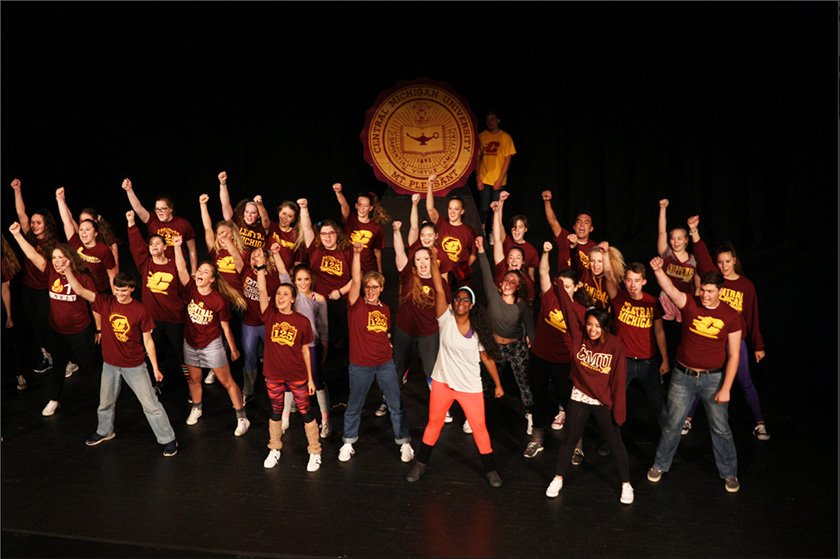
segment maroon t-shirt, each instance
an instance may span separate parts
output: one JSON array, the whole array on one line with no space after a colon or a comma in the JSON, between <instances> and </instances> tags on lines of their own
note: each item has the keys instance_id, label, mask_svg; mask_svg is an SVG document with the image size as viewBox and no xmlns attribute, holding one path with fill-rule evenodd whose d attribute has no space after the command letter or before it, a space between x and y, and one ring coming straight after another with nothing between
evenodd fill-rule
<instances>
[{"instance_id":1,"label":"maroon t-shirt","mask_svg":"<svg viewBox=\"0 0 840 559\"><path fill-rule=\"evenodd\" d=\"M438 258L448 258L454 265L454 272L459 283L463 283L471 278L472 272L469 263L470 256L477 252L475 241L476 235L472 227L464 223L454 226L444 219L439 219L438 224L440 245L443 252Z\"/></svg>"},{"instance_id":2,"label":"maroon t-shirt","mask_svg":"<svg viewBox=\"0 0 840 559\"><path fill-rule=\"evenodd\" d=\"M378 269L374 250L382 250L384 247L384 232L381 225L371 220L367 223L362 223L355 212L351 212L346 221L344 228L350 239L351 243L360 242L364 248L361 253L361 270L363 274L369 271L377 271Z\"/></svg>"},{"instance_id":3,"label":"maroon t-shirt","mask_svg":"<svg viewBox=\"0 0 840 559\"><path fill-rule=\"evenodd\" d=\"M282 231L277 222L271 222L268 234L268 239L266 243L268 249L273 243L277 243L280 247L280 254L288 273L290 273L295 262L301 261L301 255L300 251L295 249L298 236L297 231L294 227L287 232Z\"/></svg>"},{"instance_id":4,"label":"maroon t-shirt","mask_svg":"<svg viewBox=\"0 0 840 559\"><path fill-rule=\"evenodd\" d=\"M682 327L681 342L677 350L677 361L688 367L700 370L722 368L725 362L728 334L741 331L741 319L737 312L721 300L715 309L708 309L702 306L698 297L687 297L686 305L682 310Z\"/></svg>"},{"instance_id":5,"label":"maroon t-shirt","mask_svg":"<svg viewBox=\"0 0 840 559\"><path fill-rule=\"evenodd\" d=\"M268 381L304 381L308 379L308 375L302 351L309 351L308 345L314 341L314 337L309 319L305 316L294 311L289 314L282 314L272 303L261 316L265 326L265 345L263 373Z\"/></svg>"},{"instance_id":6,"label":"maroon t-shirt","mask_svg":"<svg viewBox=\"0 0 840 559\"><path fill-rule=\"evenodd\" d=\"M372 305L365 302L364 296L359 296L355 304L349 306L348 313L349 347L349 361L353 364L363 366L377 366L385 363L392 359L392 349L388 335L391 323L390 308L383 303Z\"/></svg>"},{"instance_id":7,"label":"maroon t-shirt","mask_svg":"<svg viewBox=\"0 0 840 559\"><path fill-rule=\"evenodd\" d=\"M512 247L519 247L524 253L524 265L530 268L538 269L539 263L539 253L533 245L526 241L520 244L516 243L513 239L511 235L507 234L503 242L503 250L506 257Z\"/></svg>"},{"instance_id":8,"label":"maroon t-shirt","mask_svg":"<svg viewBox=\"0 0 840 559\"><path fill-rule=\"evenodd\" d=\"M247 262L240 275L240 279L242 286L242 292L246 302L246 306L242 318L242 323L252 326L259 326L264 324L260 307L260 294L257 279L257 273ZM280 283L280 278L276 271L270 273L267 268L265 276L269 306L274 305L275 295Z\"/></svg>"},{"instance_id":9,"label":"maroon t-shirt","mask_svg":"<svg viewBox=\"0 0 840 559\"><path fill-rule=\"evenodd\" d=\"M221 336L223 332L221 326L221 321L230 322L230 312L228 303L218 291L213 290L207 295L202 295L198 290L192 277L182 292L182 298L187 305L186 310L187 319L185 320L184 339L193 349L202 349Z\"/></svg>"},{"instance_id":10,"label":"maroon t-shirt","mask_svg":"<svg viewBox=\"0 0 840 559\"><path fill-rule=\"evenodd\" d=\"M400 294L399 305L395 315L394 322L402 331L414 337L426 336L435 334L439 330L435 309L435 293L432 278L419 278L423 294L421 299L422 305L416 302L412 293L413 285L413 264L407 264L400 274ZM443 282L447 303L451 303L452 297L447 282Z\"/></svg>"},{"instance_id":11,"label":"maroon t-shirt","mask_svg":"<svg viewBox=\"0 0 840 559\"><path fill-rule=\"evenodd\" d=\"M530 351L543 360L555 363L566 363L570 361L570 357L568 327L557 297L556 290L554 286L541 295L539 313L535 326L535 336Z\"/></svg>"},{"instance_id":12,"label":"maroon t-shirt","mask_svg":"<svg viewBox=\"0 0 840 559\"><path fill-rule=\"evenodd\" d=\"M106 271L116 267L116 262L110 248L102 242L98 242L91 248L85 247L76 232L74 235L69 239L69 243L79 256L87 265L90 270L98 293L110 293L110 279Z\"/></svg>"},{"instance_id":13,"label":"maroon t-shirt","mask_svg":"<svg viewBox=\"0 0 840 559\"><path fill-rule=\"evenodd\" d=\"M223 248L218 250L212 249L209 252L210 259L213 261L222 279L226 281L235 291L242 291L242 281L240 273L236 269L235 260L232 254L226 249ZM246 253L243 257L243 261L247 261L249 257Z\"/></svg>"},{"instance_id":14,"label":"maroon t-shirt","mask_svg":"<svg viewBox=\"0 0 840 559\"><path fill-rule=\"evenodd\" d=\"M592 249L598 245L591 239L584 243L578 243L575 247L570 249L571 264L573 269L577 271L580 277L582 274L583 270L589 270L589 254Z\"/></svg>"},{"instance_id":15,"label":"maroon t-shirt","mask_svg":"<svg viewBox=\"0 0 840 559\"><path fill-rule=\"evenodd\" d=\"M141 275L142 287L142 303L155 322L176 323L183 323L185 315L185 305L180 295L181 287L175 262L171 258L164 264L156 264L149 253L147 244L143 240L137 226L128 227L130 250L136 266Z\"/></svg>"},{"instance_id":16,"label":"maroon t-shirt","mask_svg":"<svg viewBox=\"0 0 840 559\"><path fill-rule=\"evenodd\" d=\"M557 250L556 259L556 274L571 269L571 250L568 239L569 233L564 229L554 238L555 250Z\"/></svg>"},{"instance_id":17,"label":"maroon t-shirt","mask_svg":"<svg viewBox=\"0 0 840 559\"><path fill-rule=\"evenodd\" d=\"M114 296L106 294L97 294L91 306L92 310L101 314L102 318L102 331L101 342L103 361L111 366L131 368L143 365L145 358L145 346L143 342L143 333L152 331L155 325L153 319L140 302L132 299L126 304L120 304Z\"/></svg>"},{"instance_id":18,"label":"maroon t-shirt","mask_svg":"<svg viewBox=\"0 0 840 559\"><path fill-rule=\"evenodd\" d=\"M504 277L508 272L510 270L505 259L494 266L494 280L497 286L501 289L501 284ZM528 301L533 303L535 296L535 284L533 280L525 269L520 270L522 278L525 283Z\"/></svg>"},{"instance_id":19,"label":"maroon t-shirt","mask_svg":"<svg viewBox=\"0 0 840 559\"><path fill-rule=\"evenodd\" d=\"M48 291L50 301L49 324L59 334L68 335L80 333L90 325L90 315L88 302L76 293L65 276L56 272L52 264L48 263L47 267L49 287ZM88 290L95 291L95 286L91 277L86 274L75 274L80 283Z\"/></svg>"},{"instance_id":20,"label":"maroon t-shirt","mask_svg":"<svg viewBox=\"0 0 840 559\"><path fill-rule=\"evenodd\" d=\"M605 310L610 310L610 298L606 286L607 280L603 274L599 277L595 277L589 268L579 270L579 276L583 284L583 288L598 308Z\"/></svg>"},{"instance_id":21,"label":"maroon t-shirt","mask_svg":"<svg viewBox=\"0 0 840 559\"><path fill-rule=\"evenodd\" d=\"M684 262L678 260L669 246L666 250L663 259L662 269L671 279L675 287L681 291L691 296L694 295L695 288L694 283L694 277L697 267L697 262L694 255L689 254L689 258Z\"/></svg>"},{"instance_id":22,"label":"maroon t-shirt","mask_svg":"<svg viewBox=\"0 0 840 559\"><path fill-rule=\"evenodd\" d=\"M310 266L315 278L314 290L327 298L330 292L347 284L351 278L351 268L353 256L353 249L339 250L327 250L321 247L317 247L313 244L309 248L309 256Z\"/></svg>"},{"instance_id":23,"label":"maroon t-shirt","mask_svg":"<svg viewBox=\"0 0 840 559\"><path fill-rule=\"evenodd\" d=\"M643 293L641 299L637 301L631 298L625 289L619 289L616 296L611 302L616 333L621 339L624 344L627 357L633 357L641 359L652 359L657 353L653 328L655 320L662 319L663 311L658 299L647 293Z\"/></svg>"},{"instance_id":24,"label":"maroon t-shirt","mask_svg":"<svg viewBox=\"0 0 840 559\"><path fill-rule=\"evenodd\" d=\"M238 220L239 232L241 238L247 255L251 253L249 252L255 248L264 248L267 237L266 231L259 218L251 225L246 224L244 220Z\"/></svg>"},{"instance_id":25,"label":"maroon t-shirt","mask_svg":"<svg viewBox=\"0 0 840 559\"><path fill-rule=\"evenodd\" d=\"M28 258L23 258L23 266L24 274L21 281L25 285L33 289L46 290L49 286L49 275L48 270L51 266L51 255L47 247L49 241L39 239L32 245L39 254L45 258L46 262L46 269L42 271L36 267L34 263Z\"/></svg>"},{"instance_id":26,"label":"maroon t-shirt","mask_svg":"<svg viewBox=\"0 0 840 559\"><path fill-rule=\"evenodd\" d=\"M167 222L163 222L158 219L154 213L151 213L148 222L146 223L148 234L151 235L155 234L162 237L166 245L166 256L174 260L174 248L173 239L179 235L183 238L182 250L186 250L188 241L195 238L195 234L191 224L185 218L178 216L173 216L171 220ZM187 263L189 261L187 256Z\"/></svg>"}]
</instances>

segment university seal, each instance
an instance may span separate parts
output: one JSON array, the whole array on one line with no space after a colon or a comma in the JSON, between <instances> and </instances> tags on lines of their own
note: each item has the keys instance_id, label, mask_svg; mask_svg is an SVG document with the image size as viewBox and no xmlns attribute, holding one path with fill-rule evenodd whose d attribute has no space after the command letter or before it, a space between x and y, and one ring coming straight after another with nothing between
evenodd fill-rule
<instances>
[{"instance_id":1,"label":"university seal","mask_svg":"<svg viewBox=\"0 0 840 559\"><path fill-rule=\"evenodd\" d=\"M463 186L474 168L477 138L475 117L466 102L446 84L425 79L400 83L392 89L381 93L376 102L367 112L361 137L364 147L364 159L371 165L377 178L391 186L397 194L426 193L427 177L434 174L438 177L433 187L436 196L445 196L451 189Z\"/></svg>"}]
</instances>

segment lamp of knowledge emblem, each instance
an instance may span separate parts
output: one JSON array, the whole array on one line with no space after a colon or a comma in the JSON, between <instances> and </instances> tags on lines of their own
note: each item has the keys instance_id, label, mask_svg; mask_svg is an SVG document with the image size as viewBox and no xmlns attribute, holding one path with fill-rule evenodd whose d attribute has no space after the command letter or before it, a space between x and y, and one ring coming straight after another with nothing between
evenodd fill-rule
<instances>
[{"instance_id":1,"label":"lamp of knowledge emblem","mask_svg":"<svg viewBox=\"0 0 840 559\"><path fill-rule=\"evenodd\" d=\"M445 196L450 190L464 185L475 166L475 152L477 143L476 120L467 102L446 84L425 79L400 83L392 89L381 93L376 102L366 113L365 126L361 134L365 159L372 167L377 178L388 184L399 194L426 193L428 176L437 175L433 190L436 196Z\"/></svg>"}]
</instances>

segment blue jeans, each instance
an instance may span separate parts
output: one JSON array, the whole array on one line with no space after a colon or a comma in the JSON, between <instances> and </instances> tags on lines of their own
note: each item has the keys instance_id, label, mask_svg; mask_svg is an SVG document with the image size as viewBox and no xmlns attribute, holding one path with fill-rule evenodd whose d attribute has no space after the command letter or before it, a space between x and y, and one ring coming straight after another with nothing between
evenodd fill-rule
<instances>
[{"instance_id":1,"label":"blue jeans","mask_svg":"<svg viewBox=\"0 0 840 559\"><path fill-rule=\"evenodd\" d=\"M393 360L389 361L379 366L362 366L349 363L349 394L347 406L344 416L344 423L343 442L352 444L358 440L361 412L373 380L375 379L386 400L393 429L395 442L400 445L411 441L409 427L401 404L400 393L400 383Z\"/></svg>"},{"instance_id":2,"label":"blue jeans","mask_svg":"<svg viewBox=\"0 0 840 559\"><path fill-rule=\"evenodd\" d=\"M114 426L115 405L119 395L123 378L137 397L142 406L145 416L154 433L159 444L167 444L176 438L165 410L154 392L145 363L134 368L118 367L104 363L102 371L101 379L97 434L104 436L113 432Z\"/></svg>"},{"instance_id":3,"label":"blue jeans","mask_svg":"<svg viewBox=\"0 0 840 559\"><path fill-rule=\"evenodd\" d=\"M721 478L725 478L737 476L737 456L732 433L728 423L728 403L718 403L713 399L723 383L723 372L696 376L686 374L675 368L672 372L667 404L667 419L662 431L653 467L668 472L680 441L682 427L694 397L699 394L705 408L709 424L716 464Z\"/></svg>"},{"instance_id":4,"label":"blue jeans","mask_svg":"<svg viewBox=\"0 0 840 559\"><path fill-rule=\"evenodd\" d=\"M494 190L492 185L484 184L484 189L480 193L480 201L479 212L482 225L486 225L488 216L490 213L490 206L491 202L499 200L501 192L507 190L507 185L498 190Z\"/></svg>"},{"instance_id":5,"label":"blue jeans","mask_svg":"<svg viewBox=\"0 0 840 559\"><path fill-rule=\"evenodd\" d=\"M664 427L667 416L665 412L665 405L662 388L662 384L658 361L654 359L640 360L631 358L627 358L626 389L629 389L630 384L633 379L638 380L650 404L654 410L660 429Z\"/></svg>"},{"instance_id":6,"label":"blue jeans","mask_svg":"<svg viewBox=\"0 0 840 559\"><path fill-rule=\"evenodd\" d=\"M259 344L262 343L264 347L265 325L252 326L243 322L241 333L241 348L244 361L243 368L243 386L242 391L244 395L253 396L255 382L257 377Z\"/></svg>"}]
</instances>

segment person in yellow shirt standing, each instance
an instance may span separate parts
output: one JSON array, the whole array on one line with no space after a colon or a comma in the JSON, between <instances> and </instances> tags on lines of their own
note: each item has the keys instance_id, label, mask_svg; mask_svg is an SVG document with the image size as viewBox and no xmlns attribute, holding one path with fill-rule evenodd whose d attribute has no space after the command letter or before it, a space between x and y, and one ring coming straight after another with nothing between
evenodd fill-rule
<instances>
[{"instance_id":1,"label":"person in yellow shirt standing","mask_svg":"<svg viewBox=\"0 0 840 559\"><path fill-rule=\"evenodd\" d=\"M490 110L486 114L486 125L487 129L479 134L479 148L477 152L476 171L476 187L480 194L479 210L483 233L487 234L486 223L491 202L499 200L501 192L507 186L507 175L512 157L516 152L513 140L510 135L499 128L500 118L495 111Z\"/></svg>"}]
</instances>

